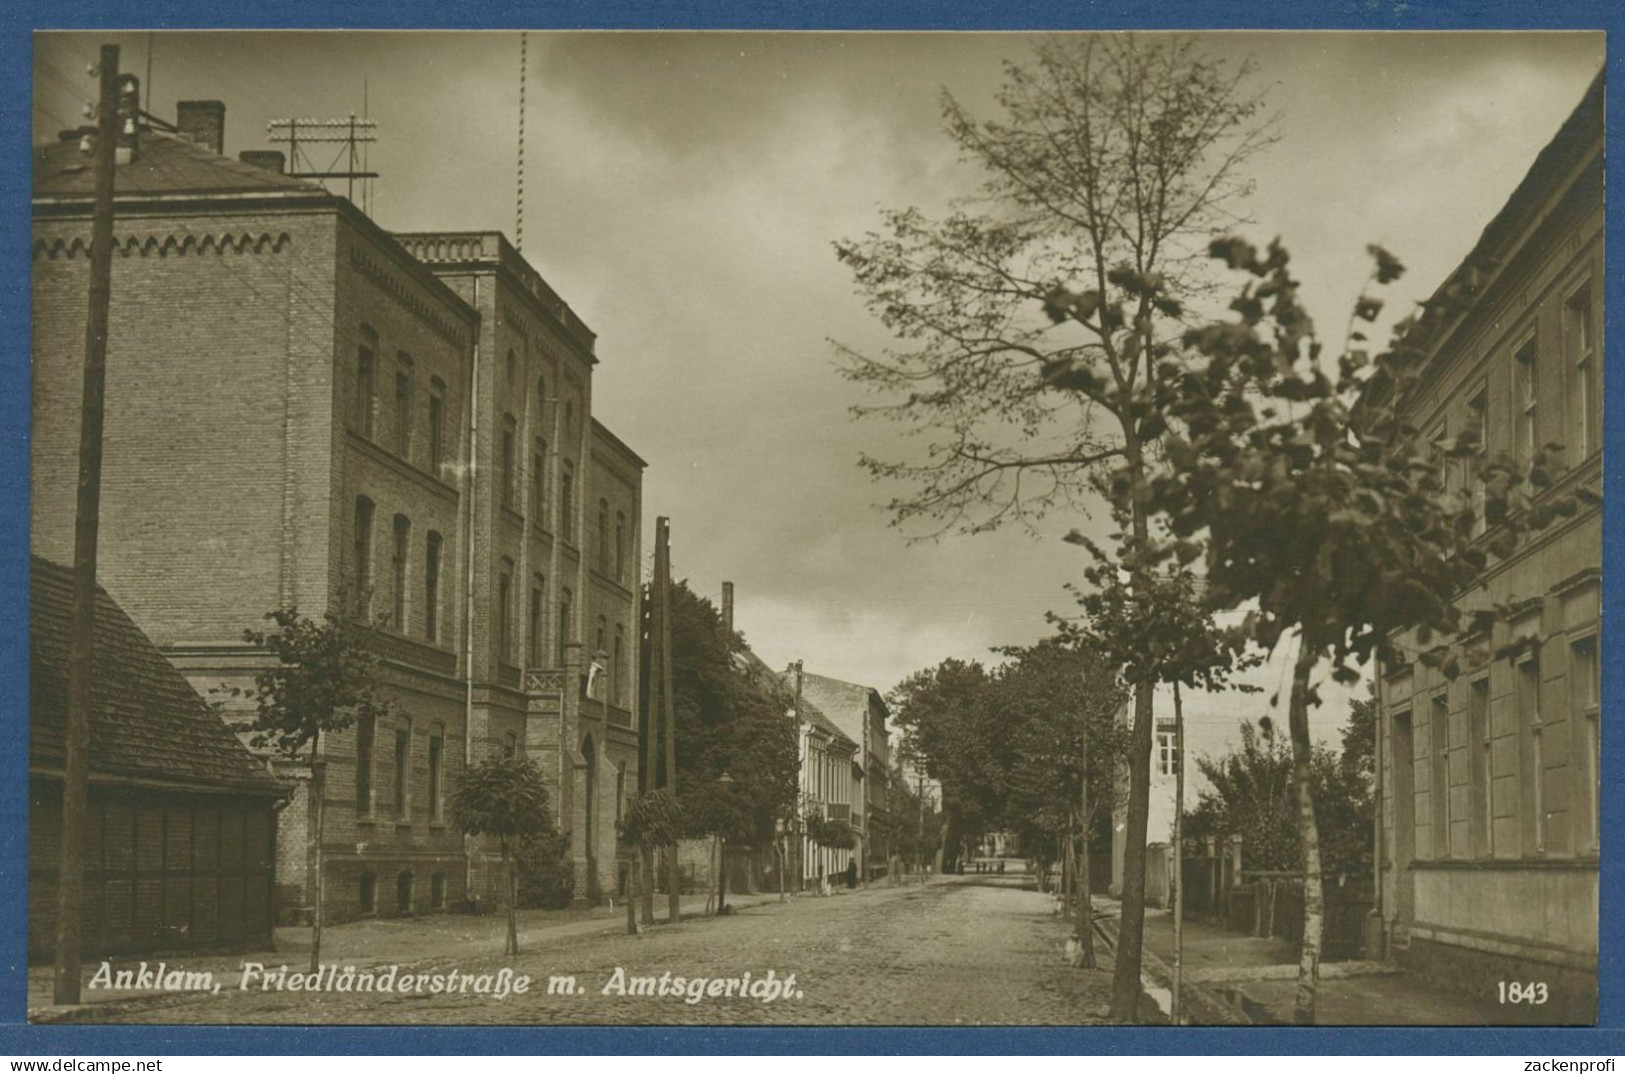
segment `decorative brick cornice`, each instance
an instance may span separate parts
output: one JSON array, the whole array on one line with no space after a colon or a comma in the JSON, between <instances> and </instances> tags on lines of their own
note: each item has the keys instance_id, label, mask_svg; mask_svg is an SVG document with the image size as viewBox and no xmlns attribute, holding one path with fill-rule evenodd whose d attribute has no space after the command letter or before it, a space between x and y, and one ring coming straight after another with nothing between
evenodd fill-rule
<instances>
[{"instance_id":1,"label":"decorative brick cornice","mask_svg":"<svg viewBox=\"0 0 1625 1074\"><path fill-rule=\"evenodd\" d=\"M364 252L358 245L352 245L350 249L350 264L388 297L428 327L450 345L461 351L467 348L467 338L454 327L451 320L433 309L432 304L416 294L382 263Z\"/></svg>"},{"instance_id":2,"label":"decorative brick cornice","mask_svg":"<svg viewBox=\"0 0 1625 1074\"><path fill-rule=\"evenodd\" d=\"M115 236L115 250L120 256L161 257L214 254L279 253L293 244L289 233L252 232L209 234L186 233L152 233ZM75 235L70 237L40 238L33 243L33 256L36 260L43 255L52 260L65 257L70 260L91 255L89 236Z\"/></svg>"}]
</instances>

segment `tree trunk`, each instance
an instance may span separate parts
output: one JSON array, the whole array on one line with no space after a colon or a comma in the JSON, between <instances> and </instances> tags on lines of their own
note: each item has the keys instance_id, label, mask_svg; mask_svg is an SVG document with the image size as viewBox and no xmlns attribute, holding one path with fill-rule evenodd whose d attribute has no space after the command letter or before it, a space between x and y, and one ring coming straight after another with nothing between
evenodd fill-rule
<instances>
[{"instance_id":1,"label":"tree trunk","mask_svg":"<svg viewBox=\"0 0 1625 1074\"><path fill-rule=\"evenodd\" d=\"M506 869L507 903L507 925L505 947L505 955L516 956L518 952L517 925L517 877L514 859L509 854L505 838L501 844L501 853Z\"/></svg>"},{"instance_id":2,"label":"tree trunk","mask_svg":"<svg viewBox=\"0 0 1625 1074\"><path fill-rule=\"evenodd\" d=\"M1153 740L1153 685L1148 681L1135 686L1134 714L1127 760L1130 775L1125 832L1124 873L1118 943L1115 960L1110 1017L1119 1021L1136 1021L1141 993L1141 974L1151 756Z\"/></svg>"},{"instance_id":3,"label":"tree trunk","mask_svg":"<svg viewBox=\"0 0 1625 1074\"><path fill-rule=\"evenodd\" d=\"M1080 793L1079 812L1081 833L1079 867L1079 884L1080 892L1078 914L1080 943L1082 947L1082 967L1092 969L1097 968L1092 935L1092 906L1090 848L1090 830L1093 816L1089 793L1089 740L1087 719L1084 719L1080 741Z\"/></svg>"},{"instance_id":4,"label":"tree trunk","mask_svg":"<svg viewBox=\"0 0 1625 1074\"><path fill-rule=\"evenodd\" d=\"M654 925L654 847L644 844L640 849L640 860L637 865L641 873L640 896L642 924L647 927Z\"/></svg>"},{"instance_id":5,"label":"tree trunk","mask_svg":"<svg viewBox=\"0 0 1625 1074\"><path fill-rule=\"evenodd\" d=\"M1295 665L1289 719L1299 814L1299 825L1303 878L1303 934L1294 1015L1295 1024L1314 1024L1324 909L1318 832L1311 778L1312 747L1308 721L1310 676L1320 652L1308 634L1300 635L1298 658Z\"/></svg>"},{"instance_id":6,"label":"tree trunk","mask_svg":"<svg viewBox=\"0 0 1625 1074\"><path fill-rule=\"evenodd\" d=\"M638 931L638 895L641 868L641 841L633 841L632 856L627 873L627 888L625 895L627 926L628 934L636 935Z\"/></svg>"},{"instance_id":7,"label":"tree trunk","mask_svg":"<svg viewBox=\"0 0 1625 1074\"><path fill-rule=\"evenodd\" d=\"M319 733L312 741L311 779L312 813L309 838L310 844L310 858L314 873L312 886L314 901L312 917L311 973L319 973L325 909L324 864L322 858L322 845L325 816L325 761L319 759Z\"/></svg>"},{"instance_id":8,"label":"tree trunk","mask_svg":"<svg viewBox=\"0 0 1625 1074\"><path fill-rule=\"evenodd\" d=\"M786 882L785 873L788 867L788 852L781 841L776 841L774 847L778 862L778 901L782 903L786 900Z\"/></svg>"},{"instance_id":9,"label":"tree trunk","mask_svg":"<svg viewBox=\"0 0 1625 1074\"><path fill-rule=\"evenodd\" d=\"M1061 904L1063 921L1072 921L1072 889L1075 876L1075 866L1072 861L1072 849L1074 820L1071 810L1067 810L1068 821L1063 836L1065 841L1062 846L1061 863L1062 872L1061 887Z\"/></svg>"},{"instance_id":10,"label":"tree trunk","mask_svg":"<svg viewBox=\"0 0 1625 1074\"><path fill-rule=\"evenodd\" d=\"M1185 764L1182 702L1179 684L1175 682L1173 686L1173 698L1175 717L1176 788L1173 833L1172 891L1174 956L1172 989L1170 1005L1170 1021L1175 1025L1181 1024L1181 995L1183 974L1182 947L1183 903L1183 801Z\"/></svg>"}]
</instances>

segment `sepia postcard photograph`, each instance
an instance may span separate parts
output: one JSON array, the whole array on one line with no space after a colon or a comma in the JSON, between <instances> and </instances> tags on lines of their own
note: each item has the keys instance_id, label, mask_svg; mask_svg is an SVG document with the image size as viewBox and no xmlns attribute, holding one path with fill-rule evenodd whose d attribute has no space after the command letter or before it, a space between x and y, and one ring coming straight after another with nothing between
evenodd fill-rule
<instances>
[{"instance_id":1,"label":"sepia postcard photograph","mask_svg":"<svg viewBox=\"0 0 1625 1074\"><path fill-rule=\"evenodd\" d=\"M27 1017L31 1023L335 1026L1591 1026L1597 1024L1602 810L1605 35L1600 31L1262 32L189 31L137 27L33 34L28 416Z\"/></svg>"}]
</instances>

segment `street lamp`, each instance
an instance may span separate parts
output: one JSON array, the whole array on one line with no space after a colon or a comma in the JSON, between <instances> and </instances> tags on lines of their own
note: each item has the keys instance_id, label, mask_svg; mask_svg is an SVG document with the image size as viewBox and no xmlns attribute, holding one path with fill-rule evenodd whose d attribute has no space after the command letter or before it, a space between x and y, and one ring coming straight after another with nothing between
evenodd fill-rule
<instances>
[{"instance_id":1,"label":"street lamp","mask_svg":"<svg viewBox=\"0 0 1625 1074\"><path fill-rule=\"evenodd\" d=\"M725 837L719 827L718 838L719 853L718 858L719 873L718 880L719 885L717 911L719 916L725 912L725 902L727 881L726 864L726 846ZM724 792L735 782L728 771L724 770L717 782Z\"/></svg>"}]
</instances>

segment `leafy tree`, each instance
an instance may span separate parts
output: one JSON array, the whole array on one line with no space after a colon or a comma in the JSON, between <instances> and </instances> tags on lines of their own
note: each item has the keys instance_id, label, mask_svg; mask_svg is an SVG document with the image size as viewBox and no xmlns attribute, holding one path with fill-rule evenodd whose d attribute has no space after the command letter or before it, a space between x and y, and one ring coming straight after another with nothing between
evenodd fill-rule
<instances>
[{"instance_id":1,"label":"leafy tree","mask_svg":"<svg viewBox=\"0 0 1625 1074\"><path fill-rule=\"evenodd\" d=\"M449 797L449 814L454 826L466 836L496 836L507 875L507 924L505 955L518 954L517 923L518 892L516 870L510 852L520 841L548 835L554 830L548 796L540 771L529 758L492 757L465 770Z\"/></svg>"},{"instance_id":2,"label":"leafy tree","mask_svg":"<svg viewBox=\"0 0 1625 1074\"><path fill-rule=\"evenodd\" d=\"M1334 680L1358 682L1358 665L1389 648L1389 639L1411 630L1419 646L1480 631L1498 616L1494 608L1467 614L1460 597L1478 585L1489 554L1508 555L1524 531L1575 511L1590 490L1531 500L1522 489L1544 489L1561 445L1549 445L1528 461L1488 456L1471 431L1446 444L1431 444L1402 412L1427 356L1427 339L1470 295L1441 295L1420 319L1408 316L1397 325L1387 348L1372 356L1358 322L1374 320L1384 303L1367 293L1356 302L1346 348L1329 372L1312 321L1299 303L1286 249L1277 242L1262 252L1240 238L1213 242L1210 253L1252 277L1231 305L1239 318L1187 331L1183 369L1172 382L1170 409L1178 427L1162 438L1172 469L1147 481L1125 469L1118 475L1167 520L1174 538L1146 552L1177 557L1181 541L1204 539L1208 605L1216 608L1257 607L1248 624L1254 640L1267 650L1294 635L1297 645L1288 715L1305 891L1305 927L1295 1011L1297 1022L1313 1022L1323 916L1322 866L1308 710L1321 700L1310 678L1318 664L1329 662ZM1403 265L1384 249L1370 247L1375 263L1370 286L1383 286L1402 275ZM1483 481L1483 517L1450 477L1465 470ZM1431 654L1448 676L1459 672L1459 657ZM1474 542L1480 521L1494 530L1482 547Z\"/></svg>"},{"instance_id":3,"label":"leafy tree","mask_svg":"<svg viewBox=\"0 0 1625 1074\"><path fill-rule=\"evenodd\" d=\"M994 821L1005 814L1004 804L1009 788L1005 777L1015 764L1014 741L987 703L992 678L982 664L950 658L935 667L915 672L892 690L887 699L896 725L904 731L905 741L925 773L940 785L942 800L942 844L946 864L952 849L967 832L983 832L995 826Z\"/></svg>"},{"instance_id":4,"label":"leafy tree","mask_svg":"<svg viewBox=\"0 0 1625 1074\"><path fill-rule=\"evenodd\" d=\"M679 800L685 804L684 830L690 836L718 834L731 843L767 846L773 842L778 824L792 813L797 799L799 758L793 721L785 716L795 702L782 680L751 655L741 634L728 631L717 609L682 582L673 587L673 690L677 737L677 787Z\"/></svg>"},{"instance_id":5,"label":"leafy tree","mask_svg":"<svg viewBox=\"0 0 1625 1074\"><path fill-rule=\"evenodd\" d=\"M343 732L359 720L372 720L390 715L392 704L381 694L378 680L379 658L371 643L373 629L330 612L317 621L290 607L266 613L272 631L245 630L243 639L252 646L272 652L278 663L256 675L251 691L232 686L222 691L231 697L249 697L255 706L254 718L244 726L251 734L250 743L257 749L269 748L294 761L307 746L311 775L312 818L308 827L309 851L314 867L314 896L311 971L319 970L325 909L325 891L322 849L325 820L325 763L321 755L322 736Z\"/></svg>"},{"instance_id":6,"label":"leafy tree","mask_svg":"<svg viewBox=\"0 0 1625 1074\"><path fill-rule=\"evenodd\" d=\"M1149 514L1134 493L1155 468L1170 368L1165 362L1188 300L1201 283L1197 242L1232 218L1232 206L1247 188L1243 166L1273 139L1259 99L1244 88L1250 69L1204 56L1190 39L1113 36L1049 39L1027 65L1007 64L998 120L980 122L948 93L943 102L947 134L986 177L981 189L938 221L913 208L885 213L883 231L835 244L869 306L903 345L878 357L843 349L847 376L892 399L861 410L932 434L921 460L862 459L870 474L913 487L888 505L895 523L929 521L947 530L977 533L1011 522L1032 526L1051 508L1084 508L1104 470L1121 465L1125 475L1108 490L1137 541L1146 539ZM1129 853L1112 1009L1118 1019L1133 1019L1138 1008L1153 694L1149 679L1136 686L1127 836ZM1146 584L1131 566L1131 587Z\"/></svg>"},{"instance_id":7,"label":"leafy tree","mask_svg":"<svg viewBox=\"0 0 1625 1074\"><path fill-rule=\"evenodd\" d=\"M1267 716L1254 723L1240 722L1240 744L1221 757L1196 759L1195 764L1208 781L1191 816L1190 836L1241 837L1244 859L1251 867L1266 870L1301 870L1302 848L1294 806L1295 766L1291 743ZM1374 805L1370 780L1347 754L1339 755L1324 746L1316 746L1311 766L1318 826L1329 835L1322 847L1323 870L1328 873L1350 875L1369 873L1372 857Z\"/></svg>"}]
</instances>

